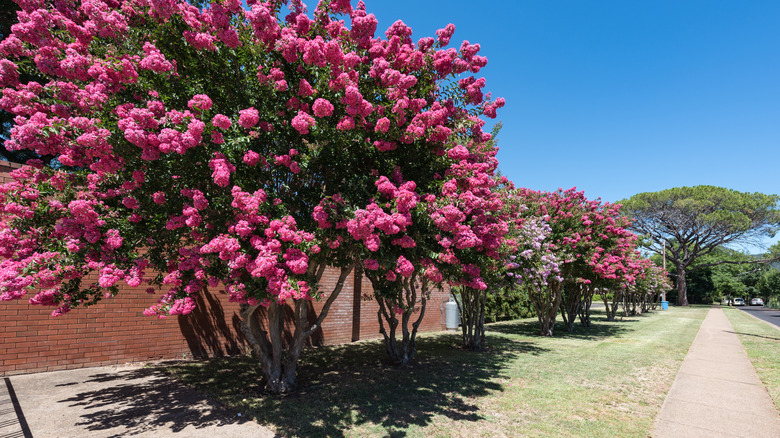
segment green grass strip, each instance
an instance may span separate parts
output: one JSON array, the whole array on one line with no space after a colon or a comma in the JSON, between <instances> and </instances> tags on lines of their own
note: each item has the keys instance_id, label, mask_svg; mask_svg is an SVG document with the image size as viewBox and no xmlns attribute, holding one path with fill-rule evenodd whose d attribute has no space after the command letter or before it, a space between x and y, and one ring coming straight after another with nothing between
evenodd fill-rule
<instances>
[{"instance_id":1,"label":"green grass strip","mask_svg":"<svg viewBox=\"0 0 780 438\"><path fill-rule=\"evenodd\" d=\"M780 330L736 308L724 307L725 312L747 353L761 380L765 385L777 408L780 409Z\"/></svg>"}]
</instances>

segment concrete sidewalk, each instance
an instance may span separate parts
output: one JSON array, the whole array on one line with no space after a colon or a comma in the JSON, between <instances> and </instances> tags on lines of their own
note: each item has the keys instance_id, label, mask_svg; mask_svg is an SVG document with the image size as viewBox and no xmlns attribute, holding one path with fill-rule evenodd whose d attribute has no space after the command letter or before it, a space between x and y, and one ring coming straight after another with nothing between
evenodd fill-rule
<instances>
[{"instance_id":1,"label":"concrete sidewalk","mask_svg":"<svg viewBox=\"0 0 780 438\"><path fill-rule=\"evenodd\" d=\"M110 366L5 377L0 395L0 438L91 437L167 437L171 436L216 438L223 437L275 437L274 432L252 421L242 418L238 414L215 403L197 392L178 383L158 371L138 366Z\"/></svg>"},{"instance_id":2,"label":"concrete sidewalk","mask_svg":"<svg viewBox=\"0 0 780 438\"><path fill-rule=\"evenodd\" d=\"M652 437L659 438L676 437L751 437L780 437L780 417L766 389L760 380L731 324L720 307L713 307L707 315L684 361L656 420Z\"/></svg>"}]
</instances>

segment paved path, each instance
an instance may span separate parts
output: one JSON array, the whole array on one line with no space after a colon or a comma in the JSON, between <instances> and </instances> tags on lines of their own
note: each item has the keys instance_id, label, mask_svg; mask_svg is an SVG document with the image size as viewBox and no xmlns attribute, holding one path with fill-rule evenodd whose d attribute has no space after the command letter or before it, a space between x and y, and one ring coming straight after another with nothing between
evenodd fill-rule
<instances>
[{"instance_id":1,"label":"paved path","mask_svg":"<svg viewBox=\"0 0 780 438\"><path fill-rule=\"evenodd\" d=\"M704 437L709 438L724 437L775 438L780 437L780 416L764 386L761 382L723 310L719 307L713 307L706 317L683 363L655 422L654 438Z\"/></svg>"},{"instance_id":2,"label":"paved path","mask_svg":"<svg viewBox=\"0 0 780 438\"><path fill-rule=\"evenodd\" d=\"M239 417L238 413L223 407L155 370L136 366L111 366L15 376L0 379L0 438L128 437L203 437L207 438L234 437L268 438L275 436L273 432L253 421Z\"/></svg>"}]
</instances>

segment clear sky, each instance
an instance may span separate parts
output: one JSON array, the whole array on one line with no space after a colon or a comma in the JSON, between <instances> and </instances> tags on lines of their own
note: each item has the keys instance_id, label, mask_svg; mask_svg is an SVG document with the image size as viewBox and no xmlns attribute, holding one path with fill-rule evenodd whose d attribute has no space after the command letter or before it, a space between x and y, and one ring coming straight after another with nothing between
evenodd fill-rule
<instances>
[{"instance_id":1,"label":"clear sky","mask_svg":"<svg viewBox=\"0 0 780 438\"><path fill-rule=\"evenodd\" d=\"M497 116L504 124L498 138L500 170L517 185L545 191L576 186L592 199L615 202L641 192L705 184L740 190L780 195L780 1L658 0L649 1L617 0L489 0L366 0L367 10L379 18L378 34L399 18L414 30L413 39L434 35L436 30L452 22L457 28L450 45L457 48L463 39L480 44L489 64L477 75L487 78L486 90L507 101Z\"/></svg>"}]
</instances>

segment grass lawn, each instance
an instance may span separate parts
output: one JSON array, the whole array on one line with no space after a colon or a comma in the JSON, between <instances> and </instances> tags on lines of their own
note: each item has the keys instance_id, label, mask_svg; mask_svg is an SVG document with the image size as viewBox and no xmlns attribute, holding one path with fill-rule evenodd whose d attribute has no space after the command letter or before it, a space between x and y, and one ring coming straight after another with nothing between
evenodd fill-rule
<instances>
[{"instance_id":1,"label":"grass lawn","mask_svg":"<svg viewBox=\"0 0 780 438\"><path fill-rule=\"evenodd\" d=\"M737 309L723 306L724 310L747 353L760 378L765 385L777 408L780 409L780 330Z\"/></svg>"},{"instance_id":2,"label":"grass lawn","mask_svg":"<svg viewBox=\"0 0 780 438\"><path fill-rule=\"evenodd\" d=\"M458 334L441 333L420 335L418 343L418 361L408 369L387 366L383 344L375 341L305 350L299 366L300 392L280 398L261 394L261 374L248 357L170 364L165 367L175 377L285 436L332 436L365 437L538 436L647 437L681 363L710 306L671 309L609 323L596 311L593 328L566 333L559 324L554 338L537 337L538 326L535 319L491 324L487 331L489 350L478 354L458 349Z\"/></svg>"}]
</instances>

